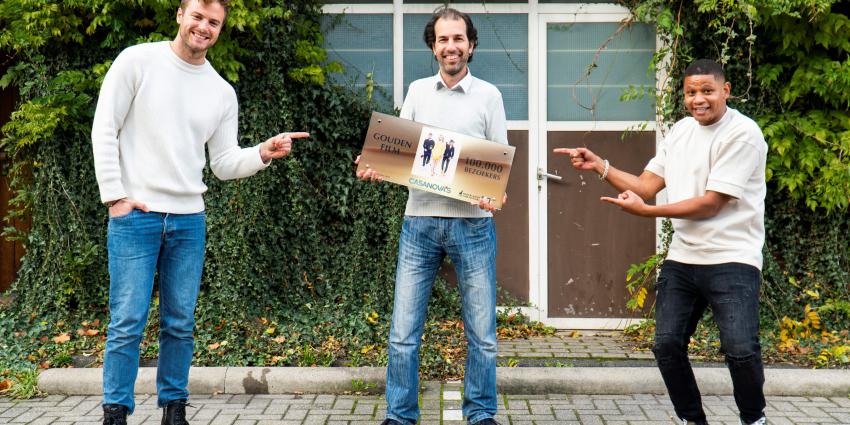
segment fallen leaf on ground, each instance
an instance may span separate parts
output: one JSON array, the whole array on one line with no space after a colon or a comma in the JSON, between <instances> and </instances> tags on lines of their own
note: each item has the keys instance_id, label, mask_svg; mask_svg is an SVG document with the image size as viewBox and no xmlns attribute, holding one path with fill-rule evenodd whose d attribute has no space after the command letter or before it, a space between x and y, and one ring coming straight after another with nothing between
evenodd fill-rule
<instances>
[{"instance_id":1,"label":"fallen leaf on ground","mask_svg":"<svg viewBox=\"0 0 850 425\"><path fill-rule=\"evenodd\" d=\"M61 344L67 342L70 340L70 336L68 333L64 333L56 336L52 339L54 343Z\"/></svg>"}]
</instances>

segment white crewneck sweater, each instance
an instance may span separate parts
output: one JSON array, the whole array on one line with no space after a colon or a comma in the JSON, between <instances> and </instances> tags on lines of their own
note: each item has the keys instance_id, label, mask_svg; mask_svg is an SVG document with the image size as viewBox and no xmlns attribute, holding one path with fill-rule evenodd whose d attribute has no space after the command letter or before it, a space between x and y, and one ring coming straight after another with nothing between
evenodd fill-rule
<instances>
[{"instance_id":1,"label":"white crewneck sweater","mask_svg":"<svg viewBox=\"0 0 850 425\"><path fill-rule=\"evenodd\" d=\"M208 189L202 180L205 163L205 144L209 150L211 170L221 180L251 176L266 166L259 155L259 146L242 149L237 143L238 106L235 90L206 62L202 65L192 65L179 58L166 41L142 44L125 49L116 59L104 78L93 123L92 136L95 169L102 202L106 202L126 197L144 203L151 211L184 214L204 211L203 193Z\"/></svg>"}]
</instances>

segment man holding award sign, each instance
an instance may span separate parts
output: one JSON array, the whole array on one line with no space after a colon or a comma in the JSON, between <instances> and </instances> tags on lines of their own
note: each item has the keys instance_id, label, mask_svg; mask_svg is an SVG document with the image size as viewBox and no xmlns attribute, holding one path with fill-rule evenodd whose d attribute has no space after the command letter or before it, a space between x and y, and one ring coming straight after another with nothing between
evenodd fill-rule
<instances>
[{"instance_id":1,"label":"man holding award sign","mask_svg":"<svg viewBox=\"0 0 850 425\"><path fill-rule=\"evenodd\" d=\"M501 144L498 154L512 159L513 149L507 146L506 118L501 94L495 86L472 76L467 66L477 42L477 32L468 15L451 8L441 8L435 12L424 31L424 40L433 53L440 69L437 75L415 81L410 85L400 116L415 123L396 123L392 125L417 127L416 139L384 138L395 152L410 148L410 154L404 157L406 180L399 181L375 168L370 158L376 158L376 150L369 147L369 135L362 155L357 157L357 178L370 181L388 180L411 186L399 243L393 313L390 335L386 395L388 405L385 425L414 425L419 417L418 399L419 381L418 377L419 351L427 307L433 283L445 256L449 256L456 268L459 289L462 295L462 316L468 344L468 354L465 370L463 412L470 424L493 425L497 408L496 387L496 238L492 212L506 201L505 195L493 202L492 197L483 195L465 198L444 184L428 182L429 177L412 177L413 168L422 168L429 133L446 135L443 139L463 143L462 153L475 150L467 140L484 139ZM368 134L380 138L371 128L383 125L393 117L375 114ZM446 150L442 150L440 161L432 151L429 160L436 163L435 174L442 171ZM504 184L508 176L494 174L489 177ZM468 160L472 168L481 163L497 164L493 161L476 162Z\"/></svg>"}]
</instances>

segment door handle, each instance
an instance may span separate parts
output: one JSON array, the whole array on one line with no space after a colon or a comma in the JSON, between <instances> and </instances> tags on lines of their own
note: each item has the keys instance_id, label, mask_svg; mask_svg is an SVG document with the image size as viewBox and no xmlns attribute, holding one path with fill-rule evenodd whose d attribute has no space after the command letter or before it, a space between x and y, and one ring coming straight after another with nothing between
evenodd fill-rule
<instances>
[{"instance_id":1,"label":"door handle","mask_svg":"<svg viewBox=\"0 0 850 425\"><path fill-rule=\"evenodd\" d=\"M555 174L551 174L547 172L542 168L538 168L537 173L537 179L540 180L549 179L557 181L561 181L563 177Z\"/></svg>"}]
</instances>

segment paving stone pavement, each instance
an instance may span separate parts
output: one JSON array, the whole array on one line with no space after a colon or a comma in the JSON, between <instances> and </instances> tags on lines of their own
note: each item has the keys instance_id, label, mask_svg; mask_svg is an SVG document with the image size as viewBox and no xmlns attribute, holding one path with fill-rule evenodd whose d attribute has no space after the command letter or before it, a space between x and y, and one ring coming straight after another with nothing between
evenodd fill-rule
<instances>
[{"instance_id":1,"label":"paving stone pavement","mask_svg":"<svg viewBox=\"0 0 850 425\"><path fill-rule=\"evenodd\" d=\"M655 360L651 351L638 349L621 331L579 331L561 330L550 336L542 337L533 337L526 339L500 340L498 344L498 357L503 358L515 358L558 359L562 358L575 359L626 359Z\"/></svg>"},{"instance_id":2,"label":"paving stone pavement","mask_svg":"<svg viewBox=\"0 0 850 425\"><path fill-rule=\"evenodd\" d=\"M191 395L189 417L191 425L333 425L378 424L383 420L386 405L381 395L288 394L283 395ZM637 394L631 395L551 395L501 395L497 420L504 425L675 425L672 408L666 395ZM28 400L16 400L0 397L0 424L65 425L99 425L101 421L100 396L73 396L51 395L44 398ZM850 424L850 397L769 397L766 411L771 425L816 424ZM422 424L464 425L461 412L461 383L424 382L421 397ZM738 425L732 396L707 396L702 399L711 424ZM155 396L140 395L136 397L137 408L128 423L132 425L159 425L162 411L157 409Z\"/></svg>"}]
</instances>

